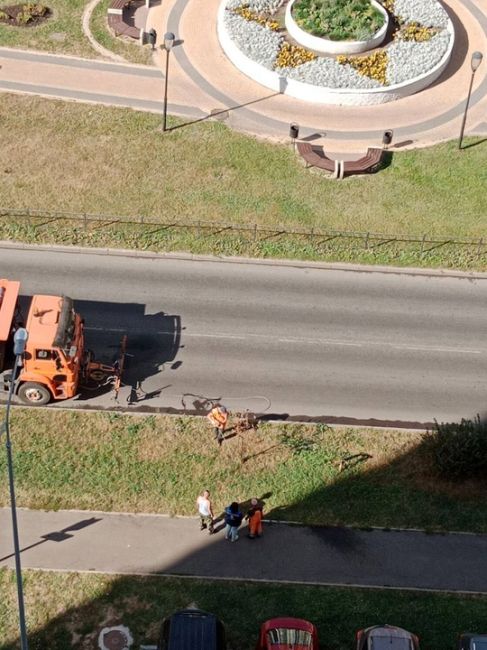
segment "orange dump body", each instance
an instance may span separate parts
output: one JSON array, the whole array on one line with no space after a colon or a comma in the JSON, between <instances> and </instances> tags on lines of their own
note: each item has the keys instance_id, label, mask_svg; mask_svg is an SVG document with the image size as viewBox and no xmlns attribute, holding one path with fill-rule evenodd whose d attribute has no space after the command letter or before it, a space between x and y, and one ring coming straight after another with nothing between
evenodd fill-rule
<instances>
[{"instance_id":1,"label":"orange dump body","mask_svg":"<svg viewBox=\"0 0 487 650\"><path fill-rule=\"evenodd\" d=\"M18 299L20 287L20 283L16 281L11 281L4 279L0 279L0 372L2 372L6 366L7 356L13 336L13 329L15 313L17 308Z\"/></svg>"}]
</instances>

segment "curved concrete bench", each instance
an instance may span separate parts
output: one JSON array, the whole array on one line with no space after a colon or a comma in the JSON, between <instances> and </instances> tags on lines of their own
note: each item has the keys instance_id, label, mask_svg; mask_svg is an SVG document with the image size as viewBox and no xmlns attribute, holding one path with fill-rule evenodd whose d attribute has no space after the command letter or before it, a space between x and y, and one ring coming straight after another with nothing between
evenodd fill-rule
<instances>
[{"instance_id":1,"label":"curved concrete bench","mask_svg":"<svg viewBox=\"0 0 487 650\"><path fill-rule=\"evenodd\" d=\"M298 152L305 161L307 166L316 167L333 173L335 177L338 177L339 171L339 161L327 157L322 147L313 147L309 142L297 142L297 148Z\"/></svg>"},{"instance_id":2,"label":"curved concrete bench","mask_svg":"<svg viewBox=\"0 0 487 650\"><path fill-rule=\"evenodd\" d=\"M132 0L112 0L108 8L108 24L116 36L122 35L139 40L141 37L141 29L130 24L125 20L127 11L130 5Z\"/></svg>"},{"instance_id":3,"label":"curved concrete bench","mask_svg":"<svg viewBox=\"0 0 487 650\"><path fill-rule=\"evenodd\" d=\"M332 159L325 154L323 147L313 146L306 142L297 142L297 148L298 152L305 161L307 166L317 167L333 173L333 177L341 179L347 174L352 174L367 173L375 171L380 165L382 161L384 152L381 148L368 148L366 154L357 160L349 160L345 161Z\"/></svg>"},{"instance_id":4,"label":"curved concrete bench","mask_svg":"<svg viewBox=\"0 0 487 650\"><path fill-rule=\"evenodd\" d=\"M343 161L340 177L342 178L345 174L369 173L377 169L381 164L383 156L383 150L379 148L368 148L366 154L357 160L347 161Z\"/></svg>"}]
</instances>

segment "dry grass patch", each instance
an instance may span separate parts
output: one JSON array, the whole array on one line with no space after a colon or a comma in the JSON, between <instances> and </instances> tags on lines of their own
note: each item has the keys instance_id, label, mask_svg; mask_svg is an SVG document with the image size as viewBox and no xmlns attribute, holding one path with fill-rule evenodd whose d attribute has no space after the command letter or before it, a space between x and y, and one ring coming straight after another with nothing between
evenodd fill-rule
<instances>
[{"instance_id":1,"label":"dry grass patch","mask_svg":"<svg viewBox=\"0 0 487 650\"><path fill-rule=\"evenodd\" d=\"M82 16L87 0L46 0L45 4L51 9L52 13L48 19L39 24L22 28L0 23L0 44L9 47L47 51L58 54L66 54L80 56L87 58L104 58L97 50L93 48L82 29ZM101 0L100 4L94 10L90 26L94 37L100 44L131 62L142 64L152 64L152 58L149 46L140 47L139 43L113 37L107 25L107 10L110 0ZM15 4L7 1L0 4Z\"/></svg>"},{"instance_id":2,"label":"dry grass patch","mask_svg":"<svg viewBox=\"0 0 487 650\"><path fill-rule=\"evenodd\" d=\"M45 4L51 9L52 15L45 21L37 25L24 28L0 24L0 42L2 46L17 47L25 49L44 50L56 53L64 53L81 56L95 58L100 56L92 47L82 31L82 15L86 0L46 0ZM15 4L9 1L0 3L0 9L2 4Z\"/></svg>"},{"instance_id":3,"label":"dry grass patch","mask_svg":"<svg viewBox=\"0 0 487 650\"><path fill-rule=\"evenodd\" d=\"M431 233L438 236L479 237L484 234L484 219L487 203L484 187L487 147L478 146L465 151L452 162L454 143L420 151L396 153L390 168L356 182L331 183L311 175L298 162L289 147L262 143L229 130L220 123L210 122L188 126L164 135L160 132L160 116L123 109L90 106L31 97L3 95L1 116L3 137L0 155L0 205L97 213L102 205L105 213L150 216L167 219L193 219L301 227L320 227L377 232ZM270 255L275 242L268 242ZM196 144L199 156L194 156Z\"/></svg>"}]
</instances>

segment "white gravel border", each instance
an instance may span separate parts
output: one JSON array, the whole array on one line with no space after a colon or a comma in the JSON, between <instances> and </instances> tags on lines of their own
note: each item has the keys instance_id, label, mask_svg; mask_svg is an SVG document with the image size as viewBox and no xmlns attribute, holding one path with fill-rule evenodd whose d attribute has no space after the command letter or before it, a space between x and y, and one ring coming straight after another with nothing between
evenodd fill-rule
<instances>
[{"instance_id":1,"label":"white gravel border","mask_svg":"<svg viewBox=\"0 0 487 650\"><path fill-rule=\"evenodd\" d=\"M424 43L404 42L391 44L389 48L394 57L391 63L391 78L400 81L387 86L364 83L357 87L357 75L350 74L349 66L319 64L321 57L298 68L273 70L272 52L278 52L278 36L274 31L272 44L267 38L260 43L250 43L256 35L255 27L246 27L250 22L238 16L240 22L228 18L228 9L243 4L238 0L222 0L218 11L217 24L218 37L223 50L232 63L247 76L273 91L314 103L340 105L374 105L393 101L420 91L432 84L443 72L449 63L454 45L455 37L453 25L443 8L437 0L396 0L402 11L406 2L409 9L408 21L420 16L430 24L441 28L440 23L446 21L446 27L439 35ZM436 40L446 42L445 32L449 38L441 58L432 56L432 51L438 44ZM253 11L265 8L266 0L250 0L249 5ZM319 67L318 83L310 83L312 67ZM416 66L410 51L416 46L417 53ZM328 83L325 67L333 69ZM273 11L281 3L275 0L271 0ZM347 86L343 78L348 76L352 86ZM339 74L335 67L340 67L344 74ZM259 26L262 31L272 31ZM428 69L430 60L434 64ZM243 49L238 43L244 43Z\"/></svg>"}]
</instances>

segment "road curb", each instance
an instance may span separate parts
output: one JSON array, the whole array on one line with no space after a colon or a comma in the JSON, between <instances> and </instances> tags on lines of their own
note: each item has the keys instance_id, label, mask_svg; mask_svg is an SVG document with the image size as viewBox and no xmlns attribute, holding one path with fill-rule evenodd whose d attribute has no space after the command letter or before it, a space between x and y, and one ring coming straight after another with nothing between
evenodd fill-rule
<instances>
[{"instance_id":1,"label":"road curb","mask_svg":"<svg viewBox=\"0 0 487 650\"><path fill-rule=\"evenodd\" d=\"M255 415L263 423L290 425L295 424L301 425L324 424L332 428L346 427L353 429L367 429L381 431L394 431L418 433L423 433L432 429L433 423L427 423L404 421L390 421L375 419L362 420L355 418L343 416L290 416L286 419L281 419L274 417L267 419L260 414ZM116 406L101 407L85 405L83 407L63 406L61 402L55 405L40 406L21 404L14 404L14 408L37 409L44 409L75 412L112 413L127 415L134 417L143 417L150 414L171 417L191 417L206 418L208 414L199 412L171 407L131 406L126 407ZM0 399L0 406L4 405L7 401Z\"/></svg>"},{"instance_id":2,"label":"road curb","mask_svg":"<svg viewBox=\"0 0 487 650\"><path fill-rule=\"evenodd\" d=\"M206 255L201 255L184 252L163 252L141 251L128 249L102 248L40 244L30 244L17 241L0 240L0 248L19 250L34 250L40 252L55 252L69 254L74 254L128 257L148 259L163 259L232 264L304 268L323 270L330 270L365 273L377 273L416 276L456 278L474 280L487 280L487 272L443 269L435 269L415 267L397 267L325 262L319 262L299 260L238 257Z\"/></svg>"},{"instance_id":3,"label":"road curb","mask_svg":"<svg viewBox=\"0 0 487 650\"><path fill-rule=\"evenodd\" d=\"M348 589L379 590L416 592L436 594L444 594L474 596L482 596L487 595L486 591L453 590L415 587L396 587L385 585L368 585L349 583L319 582L320 581L306 582L287 580L273 580L256 578L223 577L192 574L177 574L153 572L122 572L90 570L49 569L34 567L30 567L22 571L38 571L48 573L71 574L69 573L84 574L147 577L153 577L177 580L199 580L204 582L213 581L213 582L263 584L271 585L276 584L290 586L315 587L322 587Z\"/></svg>"}]
</instances>

